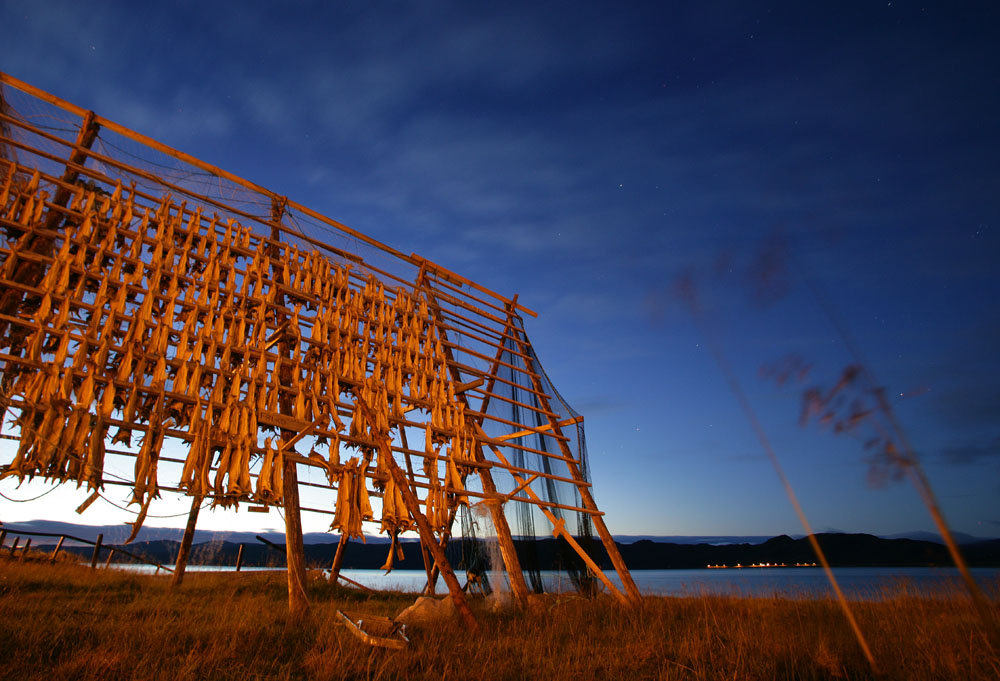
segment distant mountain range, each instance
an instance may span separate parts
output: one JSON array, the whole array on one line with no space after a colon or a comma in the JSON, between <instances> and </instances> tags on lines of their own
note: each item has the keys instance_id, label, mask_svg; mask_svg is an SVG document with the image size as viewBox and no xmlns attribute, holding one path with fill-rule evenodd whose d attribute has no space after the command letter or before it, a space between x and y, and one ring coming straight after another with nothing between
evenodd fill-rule
<instances>
[{"instance_id":1,"label":"distant mountain range","mask_svg":"<svg viewBox=\"0 0 1000 681\"><path fill-rule=\"evenodd\" d=\"M103 535L105 543L123 542L132 529L124 524L96 526L48 520L32 520L15 523L7 523L10 527L29 531L71 535L93 541L99 533ZM760 544L772 538L772 535L613 535L617 544L626 545L642 541L666 544L690 545L705 544L716 546L747 544ZM272 542L284 543L284 533L279 531L247 532L196 530L194 544L226 542L237 544L242 543L257 543L255 537L259 535ZM136 541L181 540L183 533L183 528L160 528L147 526L141 529ZM883 536L882 539L909 539L943 544L939 534L917 531ZM328 544L338 542L339 534L324 533L304 533L305 544ZM998 538L984 538L957 532L953 535L960 544L973 544ZM366 535L368 544L388 543L389 539L383 535ZM32 543L54 544L56 539L35 538ZM828 531L823 534L848 534L838 531ZM797 540L805 535L793 535Z\"/></svg>"},{"instance_id":2,"label":"distant mountain range","mask_svg":"<svg viewBox=\"0 0 1000 681\"><path fill-rule=\"evenodd\" d=\"M630 569L692 569L715 565L747 565L767 563L812 563L816 560L807 538L782 536L768 538L720 536L698 537L617 537L619 550ZM946 548L939 542L905 537L883 538L865 534L821 533L816 536L833 566L949 566L951 562ZM197 538L190 559L191 565L234 565L241 543L244 547L244 566L284 566L283 534L277 532L259 533L270 545L258 540L255 533L205 533ZM11 534L19 530L68 535L93 540L101 533L105 545L113 549L128 536L121 526L86 526L49 520L0 525ZM126 549L155 563L170 565L176 559L181 531L149 528ZM387 558L387 540L383 537L370 537L366 543L352 540L345 549L343 568L378 568ZM549 538L532 541L516 540L517 551L525 564L537 563L541 569L555 568L565 559L565 548L556 540ZM1000 539L980 539L964 536L963 553L970 566L1000 566ZM337 535L307 534L306 560L309 567L329 567L336 549ZM405 558L394 563L397 569L423 569L422 557L416 539L403 540ZM595 561L604 567L610 567L610 561L602 545L595 540L591 553ZM449 545L449 559L457 566L461 564L461 540L455 539ZM88 556L92 549L88 546L66 546L65 550ZM32 545L51 544L57 540L32 536Z\"/></svg>"},{"instance_id":3,"label":"distant mountain range","mask_svg":"<svg viewBox=\"0 0 1000 681\"><path fill-rule=\"evenodd\" d=\"M644 540L620 546L621 553L630 569L702 568L710 565L743 566L768 563L775 563L791 565L815 563L816 558L807 538L793 538L782 535L756 544L745 543L719 544L687 544L663 543ZM943 543L903 538L882 538L866 534L822 533L816 536L830 564L836 567L942 567L953 565L948 552ZM962 552L969 565L984 567L1000 566L1000 538L962 544Z\"/></svg>"},{"instance_id":4,"label":"distant mountain range","mask_svg":"<svg viewBox=\"0 0 1000 681\"><path fill-rule=\"evenodd\" d=\"M658 543L669 543L686 545L699 544L721 545L736 544L759 544L771 539L774 535L751 535L747 536L729 535L708 535L702 536L686 535L613 535L617 543L628 544L640 541L650 541ZM878 535L884 539L909 539L939 543L944 543L940 536L934 532L916 531L887 535ZM960 544L970 544L997 539L997 537L979 537L959 532L953 532L954 539ZM838 530L824 530L822 534L852 534ZM806 537L800 534L791 536L797 539Z\"/></svg>"},{"instance_id":5,"label":"distant mountain range","mask_svg":"<svg viewBox=\"0 0 1000 681\"><path fill-rule=\"evenodd\" d=\"M132 529L126 525L88 525L46 520L32 520L18 523L0 523L0 530L5 526L30 531L70 535L93 541L102 533L104 543L124 542ZM259 535L273 542L284 542L284 533L277 531L243 532L230 531L196 530L194 544L207 543L228 542L236 544L243 543L257 543L255 537ZM183 528L163 528L144 526L136 537L136 542L147 542L163 540L180 541L183 535ZM337 543L339 535L328 533L304 533L304 541L309 544ZM367 542L381 543L390 541L384 536L368 536ZM32 543L55 543L56 539L47 540L42 538L35 538Z\"/></svg>"}]
</instances>

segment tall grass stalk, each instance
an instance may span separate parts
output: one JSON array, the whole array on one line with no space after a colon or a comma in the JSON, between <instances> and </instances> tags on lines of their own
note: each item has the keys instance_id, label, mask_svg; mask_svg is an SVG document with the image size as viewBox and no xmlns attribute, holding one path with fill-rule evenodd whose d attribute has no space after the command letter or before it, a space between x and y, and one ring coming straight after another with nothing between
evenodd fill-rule
<instances>
[{"instance_id":1,"label":"tall grass stalk","mask_svg":"<svg viewBox=\"0 0 1000 681\"><path fill-rule=\"evenodd\" d=\"M688 281L680 292L704 341L753 429L756 437L765 451L806 533L811 546L835 594L837 602L872 670L876 670L877 666L872 651L816 537L802 507L754 410L731 366L726 355L705 322L700 310L693 282Z\"/></svg>"},{"instance_id":2,"label":"tall grass stalk","mask_svg":"<svg viewBox=\"0 0 1000 681\"><path fill-rule=\"evenodd\" d=\"M895 440L901 446L897 463L910 479L928 510L971 597L977 613L983 624L987 640L995 651L1000 651L1000 625L987 599L973 577L937 501L928 477L921 466L907 435L886 397L886 393L876 379L873 371L835 307L819 286L800 271L800 276L806 284L816 302L842 340L858 367L870 393L875 397L877 408L889 425Z\"/></svg>"}]
</instances>

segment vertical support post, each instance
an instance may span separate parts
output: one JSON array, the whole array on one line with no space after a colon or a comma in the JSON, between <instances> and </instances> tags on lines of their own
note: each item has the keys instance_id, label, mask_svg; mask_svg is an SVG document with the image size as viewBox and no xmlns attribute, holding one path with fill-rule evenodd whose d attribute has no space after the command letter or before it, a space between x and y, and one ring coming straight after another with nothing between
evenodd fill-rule
<instances>
[{"instance_id":1,"label":"vertical support post","mask_svg":"<svg viewBox=\"0 0 1000 681\"><path fill-rule=\"evenodd\" d=\"M337 582L343 559L344 552L349 539L348 535L343 532L340 536L334 558L331 567L331 572L329 581L333 583Z\"/></svg>"},{"instance_id":2,"label":"vertical support post","mask_svg":"<svg viewBox=\"0 0 1000 681\"><path fill-rule=\"evenodd\" d=\"M295 462L287 454L282 456L283 494L283 503L285 514L287 577L288 581L289 611L293 620L300 620L308 613L309 605L305 587L305 563L298 489L297 470ZM271 220L272 224L271 237L272 241L280 241L280 224L283 216L286 200L272 197ZM279 413L288 415L292 410L291 399L279 395L278 403ZM290 356L287 336L283 336L278 345L278 354L283 358ZM292 431L282 429L279 444L279 451L284 451L285 443L290 441L295 435ZM277 390L286 383L284 377L279 375ZM284 295L280 294L277 298L279 304L284 305ZM284 319L277 319L279 327ZM275 281L281 280L276 276Z\"/></svg>"},{"instance_id":3,"label":"vertical support post","mask_svg":"<svg viewBox=\"0 0 1000 681\"><path fill-rule=\"evenodd\" d=\"M202 501L202 497L199 494L192 497L192 503L184 533L179 547L172 579L172 587L179 587L182 583L194 535Z\"/></svg>"},{"instance_id":4,"label":"vertical support post","mask_svg":"<svg viewBox=\"0 0 1000 681\"><path fill-rule=\"evenodd\" d=\"M16 550L19 543L20 539L19 537L15 536L14 540L10 548L10 557L13 558Z\"/></svg>"},{"instance_id":5,"label":"vertical support post","mask_svg":"<svg viewBox=\"0 0 1000 681\"><path fill-rule=\"evenodd\" d=\"M6 530L0 530L0 549L2 549L6 538L7 532Z\"/></svg>"},{"instance_id":6,"label":"vertical support post","mask_svg":"<svg viewBox=\"0 0 1000 681\"><path fill-rule=\"evenodd\" d=\"M110 565L115 554L115 549L111 549L105 562L104 567L107 569Z\"/></svg>"},{"instance_id":7,"label":"vertical support post","mask_svg":"<svg viewBox=\"0 0 1000 681\"><path fill-rule=\"evenodd\" d=\"M423 593L434 596L435 592L436 580L432 565L432 561L429 551L422 541L420 544L423 561L427 578L427 582L425 587Z\"/></svg>"},{"instance_id":8,"label":"vertical support post","mask_svg":"<svg viewBox=\"0 0 1000 681\"><path fill-rule=\"evenodd\" d=\"M296 464L290 456L284 459L283 482L286 534L286 554L288 581L289 607L291 617L296 620L303 618L308 613L309 605L306 590L304 550L300 511Z\"/></svg>"},{"instance_id":9,"label":"vertical support post","mask_svg":"<svg viewBox=\"0 0 1000 681\"><path fill-rule=\"evenodd\" d=\"M56 560L60 550L65 540L65 536L60 536L56 546L51 555L50 560L53 564Z\"/></svg>"},{"instance_id":10,"label":"vertical support post","mask_svg":"<svg viewBox=\"0 0 1000 681\"><path fill-rule=\"evenodd\" d=\"M31 538L27 538L18 560L22 562L27 555L31 545Z\"/></svg>"},{"instance_id":11,"label":"vertical support post","mask_svg":"<svg viewBox=\"0 0 1000 681\"><path fill-rule=\"evenodd\" d=\"M91 569L95 569L96 567L103 539L103 533L98 534L94 547L91 562Z\"/></svg>"},{"instance_id":12,"label":"vertical support post","mask_svg":"<svg viewBox=\"0 0 1000 681\"><path fill-rule=\"evenodd\" d=\"M239 544L235 571L240 572L242 565L243 561L244 551L245 544Z\"/></svg>"}]
</instances>

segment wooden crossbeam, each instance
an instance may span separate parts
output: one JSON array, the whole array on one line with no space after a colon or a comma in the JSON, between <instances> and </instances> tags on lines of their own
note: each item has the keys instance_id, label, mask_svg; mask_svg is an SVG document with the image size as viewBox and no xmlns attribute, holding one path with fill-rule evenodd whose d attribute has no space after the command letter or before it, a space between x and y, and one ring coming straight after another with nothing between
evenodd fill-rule
<instances>
[{"instance_id":1,"label":"wooden crossbeam","mask_svg":"<svg viewBox=\"0 0 1000 681\"><path fill-rule=\"evenodd\" d=\"M565 528L565 522L561 519L556 517L546 503L526 484L523 488L528 494L539 506L545 516L553 526L555 535L563 537L575 552L579 555L590 570L605 586L612 595L625 605L631 605L630 599L616 587L575 539ZM494 445L489 445L495 456L503 463L509 465L508 461L499 448ZM515 474L513 479L521 485L525 482L521 477Z\"/></svg>"},{"instance_id":2,"label":"wooden crossbeam","mask_svg":"<svg viewBox=\"0 0 1000 681\"><path fill-rule=\"evenodd\" d=\"M537 474L532 474L532 475L519 484L513 491L503 496L504 501L505 503L516 497L517 494L529 485L540 476Z\"/></svg>"},{"instance_id":3,"label":"wooden crossbeam","mask_svg":"<svg viewBox=\"0 0 1000 681\"><path fill-rule=\"evenodd\" d=\"M509 434L492 438L493 441L505 442L509 440L527 436L534 434L542 434L553 430L553 424L549 423L536 428L532 428L526 429ZM560 427L577 424L583 421L583 416L577 416L560 422L556 425Z\"/></svg>"}]
</instances>

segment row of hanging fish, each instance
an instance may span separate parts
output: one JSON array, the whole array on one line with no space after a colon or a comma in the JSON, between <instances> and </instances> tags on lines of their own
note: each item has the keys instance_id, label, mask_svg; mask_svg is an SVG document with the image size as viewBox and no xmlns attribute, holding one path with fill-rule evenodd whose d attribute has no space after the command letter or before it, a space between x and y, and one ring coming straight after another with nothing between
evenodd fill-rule
<instances>
[{"instance_id":1,"label":"row of hanging fish","mask_svg":"<svg viewBox=\"0 0 1000 681\"><path fill-rule=\"evenodd\" d=\"M376 446L404 422L426 426L425 469L431 487L424 502L433 526L444 527L449 506L464 500L464 480L474 455L474 434L449 372L443 340L422 295L400 287L387 290L375 276L364 276L315 252L260 239L234 220L212 219L164 197L156 207L144 206L138 194L119 185L109 192L78 187L56 224L61 235L53 240L42 279L23 295L18 313L23 334L7 338L8 367L3 378L6 397L20 399L20 447L0 477L74 480L94 490L102 485L106 438L114 427L113 442L132 446L136 429L142 434L135 460L133 501L146 507L158 492L158 459L164 436L180 436L189 442L179 486L224 504L247 500L281 504L283 452L262 430L260 415L289 412L302 423L318 423L317 433L331 444L327 456L316 455L339 490L335 526L352 534L368 519L366 476L383 495L383 530L396 535L411 523ZM0 265L0 288L14 282L20 262L38 262L36 233L50 218L37 172L19 189L11 171L0 193L0 216L19 227L8 235L9 253ZM362 457L341 466L340 442L357 447ZM428 413L427 424L412 414L415 408ZM438 480L438 461L444 460L445 480Z\"/></svg>"}]
</instances>

